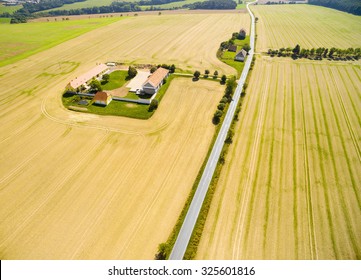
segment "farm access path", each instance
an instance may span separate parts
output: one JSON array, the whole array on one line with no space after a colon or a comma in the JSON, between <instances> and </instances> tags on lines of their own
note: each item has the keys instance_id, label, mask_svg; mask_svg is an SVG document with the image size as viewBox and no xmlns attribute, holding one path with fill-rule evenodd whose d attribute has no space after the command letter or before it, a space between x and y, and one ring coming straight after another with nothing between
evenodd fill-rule
<instances>
[{"instance_id":1,"label":"farm access path","mask_svg":"<svg viewBox=\"0 0 361 280\"><path fill-rule=\"evenodd\" d=\"M172 260L182 260L189 242L192 233L198 217L211 181L230 126L240 98L243 87L249 72L254 53L255 37L255 18L248 5L255 4L258 0L247 4L247 9L250 15L251 19L250 46L251 48L247 59L232 100L212 150L192 201L177 238L169 259Z\"/></svg>"}]
</instances>

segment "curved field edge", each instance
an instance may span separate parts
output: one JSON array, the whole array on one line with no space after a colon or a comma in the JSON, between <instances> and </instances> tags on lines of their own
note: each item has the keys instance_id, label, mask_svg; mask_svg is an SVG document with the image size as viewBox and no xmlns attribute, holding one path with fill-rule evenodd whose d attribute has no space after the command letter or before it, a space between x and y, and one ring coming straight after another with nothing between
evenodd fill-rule
<instances>
[{"instance_id":1,"label":"curved field edge","mask_svg":"<svg viewBox=\"0 0 361 280\"><path fill-rule=\"evenodd\" d=\"M360 259L361 245L357 236L361 228L360 186L356 182L360 180L359 172L361 165L357 143L353 138L359 138L361 134L356 107L361 105L356 88L361 86L359 78L360 70L358 65L335 63L324 63L294 62L290 60L263 59L258 61L250 82L249 91L245 101L247 107L241 112L241 119L235 130L236 139L227 158L225 167L221 174L209 216L196 258L205 259ZM266 94L267 103L263 118L260 109L261 99ZM253 122L259 118L263 128L258 133ZM250 154L255 154L258 159L252 169ZM245 196L247 188L246 179L250 174L249 197ZM259 147L253 151L252 147L257 147L256 134L260 134ZM354 78L351 84L349 77Z\"/></svg>"}]
</instances>

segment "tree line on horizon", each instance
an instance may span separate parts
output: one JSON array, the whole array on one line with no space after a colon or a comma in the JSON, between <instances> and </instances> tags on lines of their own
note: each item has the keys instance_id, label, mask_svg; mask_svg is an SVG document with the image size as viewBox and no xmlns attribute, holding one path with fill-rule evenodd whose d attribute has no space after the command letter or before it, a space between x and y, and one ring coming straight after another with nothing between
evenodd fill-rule
<instances>
[{"instance_id":1,"label":"tree line on horizon","mask_svg":"<svg viewBox=\"0 0 361 280\"><path fill-rule=\"evenodd\" d=\"M309 0L308 3L312 5L315 5L327 7L335 9L353 14L357 15L361 15L361 1L359 0Z\"/></svg>"}]
</instances>

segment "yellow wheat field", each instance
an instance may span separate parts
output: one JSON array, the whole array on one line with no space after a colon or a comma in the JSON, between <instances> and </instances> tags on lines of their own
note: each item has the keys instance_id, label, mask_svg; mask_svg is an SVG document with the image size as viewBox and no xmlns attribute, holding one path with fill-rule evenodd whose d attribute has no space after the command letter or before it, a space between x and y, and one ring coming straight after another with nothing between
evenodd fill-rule
<instances>
[{"instance_id":1,"label":"yellow wheat field","mask_svg":"<svg viewBox=\"0 0 361 280\"><path fill-rule=\"evenodd\" d=\"M266 51L271 48L272 49L295 47L297 43L303 48L313 48L324 47L329 48L333 47L345 49L351 47L356 48L361 46L361 17L331 9L312 5L301 5L262 5L252 6L252 10L259 19L257 25L257 42L256 47L258 51Z\"/></svg>"},{"instance_id":2,"label":"yellow wheat field","mask_svg":"<svg viewBox=\"0 0 361 280\"><path fill-rule=\"evenodd\" d=\"M221 174L197 255L197 259L361 259L361 152L360 148L361 130L360 112L361 104L361 73L360 64L299 61L259 58L252 74L244 104L235 131L235 138L226 159L226 163Z\"/></svg>"},{"instance_id":3,"label":"yellow wheat field","mask_svg":"<svg viewBox=\"0 0 361 280\"><path fill-rule=\"evenodd\" d=\"M227 66L217 62L213 50L242 21L238 16L217 14L213 15L166 16L168 17L141 17L123 21L101 28L26 59L0 69L2 90L0 94L0 119L1 123L0 146L0 259L153 259L159 243L167 239L176 221L208 150L214 131L212 116L225 88L215 82L199 81L195 83L186 78L177 78L173 80L158 110L150 120L140 120L117 117L93 115L69 111L63 108L60 97L64 87L71 78L82 73L98 62L109 60L124 60L148 63L156 62L175 63L183 67L201 68L213 66L220 70L228 71ZM218 21L229 22L227 29L212 25ZM214 37L205 36L214 27ZM188 33L195 35L185 43ZM80 64L76 71L71 67ZM207 37L207 46L202 42Z\"/></svg>"}]
</instances>

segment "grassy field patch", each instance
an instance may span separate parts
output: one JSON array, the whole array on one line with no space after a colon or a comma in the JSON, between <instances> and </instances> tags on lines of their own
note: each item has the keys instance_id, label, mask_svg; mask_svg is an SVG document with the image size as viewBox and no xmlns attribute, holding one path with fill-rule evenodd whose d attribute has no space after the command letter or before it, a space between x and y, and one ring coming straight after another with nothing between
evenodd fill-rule
<instances>
[{"instance_id":1,"label":"grassy field patch","mask_svg":"<svg viewBox=\"0 0 361 280\"><path fill-rule=\"evenodd\" d=\"M128 72L119 70L120 71L115 71L110 73L110 78L108 82L104 84L102 82L102 89L105 90L111 90L119 88L123 86L127 81Z\"/></svg>"},{"instance_id":2,"label":"grassy field patch","mask_svg":"<svg viewBox=\"0 0 361 280\"><path fill-rule=\"evenodd\" d=\"M69 21L47 22L33 22L24 24L0 25L0 33L2 34L0 38L0 67L20 60L34 54L52 47L90 31L117 21L122 18L97 18L95 19L89 19Z\"/></svg>"}]
</instances>

